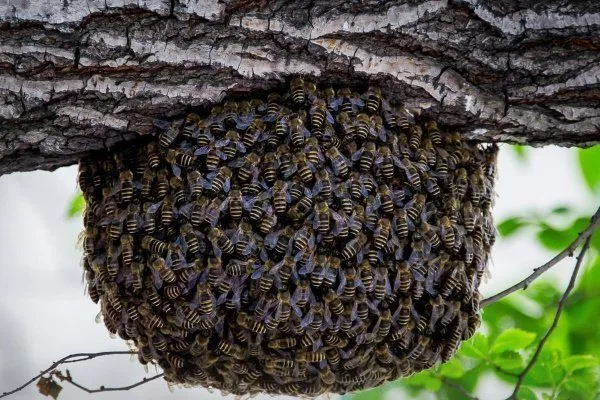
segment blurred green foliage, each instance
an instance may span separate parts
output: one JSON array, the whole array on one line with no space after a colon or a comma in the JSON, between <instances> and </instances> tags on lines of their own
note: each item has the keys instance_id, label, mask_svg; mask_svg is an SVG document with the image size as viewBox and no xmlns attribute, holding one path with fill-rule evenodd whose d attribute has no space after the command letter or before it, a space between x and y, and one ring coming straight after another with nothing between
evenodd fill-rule
<instances>
[{"instance_id":1,"label":"blurred green foliage","mask_svg":"<svg viewBox=\"0 0 600 400\"><path fill-rule=\"evenodd\" d=\"M518 375L530 360L540 340L552 322L562 291L553 283L541 278L524 291L520 291L486 307L482 314L483 326L473 338L463 344L455 357L447 363L434 369L416 374L409 378L391 382L384 386L344 397L344 400L379 400L395 398L393 390L400 389L412 398L427 398L460 400L473 398L483 378L492 375L505 386L506 397L513 390ZM600 230L592 236L591 245L576 287L567 300L559 322L546 343L537 361L526 376L518 394L520 400L585 400L600 399ZM500 238L508 240L526 234L534 234L539 244L550 252L556 253L566 248L589 223L591 214L580 215L566 205L558 205L552 209L542 212L533 210L501 220L497 226ZM582 177L592 197L596 198L600 191L600 145L591 148L577 150L577 157ZM515 156L522 161L526 161L529 149L519 146L512 146Z\"/></svg>"},{"instance_id":2,"label":"blurred green foliage","mask_svg":"<svg viewBox=\"0 0 600 400\"><path fill-rule=\"evenodd\" d=\"M68 205L67 212L66 211L67 217L71 218L76 217L82 214L85 208L85 201L81 192L77 191L70 201Z\"/></svg>"}]
</instances>

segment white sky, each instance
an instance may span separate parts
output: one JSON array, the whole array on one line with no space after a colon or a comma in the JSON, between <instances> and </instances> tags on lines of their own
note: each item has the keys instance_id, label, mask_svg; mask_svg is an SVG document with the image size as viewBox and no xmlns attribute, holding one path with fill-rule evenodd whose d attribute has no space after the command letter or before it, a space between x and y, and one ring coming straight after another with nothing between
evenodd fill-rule
<instances>
[{"instance_id":1,"label":"white sky","mask_svg":"<svg viewBox=\"0 0 600 400\"><path fill-rule=\"evenodd\" d=\"M84 296L81 280L80 251L75 247L82 221L65 219L66 207L75 190L76 167L68 167L52 172L17 173L0 177L0 255L0 324L2 337L0 341L0 393L14 388L61 357L76 352L91 352L127 349L122 340L110 338L104 326L94 322L99 307ZM533 209L542 211L560 204L572 205L582 212L594 209L593 200L587 195L575 163L575 151L553 147L530 150L530 160L525 164L518 161L506 145L499 158L498 197L494 213L497 221L517 213L525 213ZM532 268L544 262L552 256L537 245L530 234L506 241L499 239L493 251L491 278L482 288L485 295L492 294L530 274ZM145 376L143 368L127 356L113 356L70 366L71 373L78 382L89 387L127 385ZM127 392L103 393L94 395L94 399L155 399L164 397L173 400L223 398L219 393L212 394L200 389L178 389L172 394L161 379ZM505 398L508 393L496 384L486 384L479 388L478 395L489 400ZM59 400L79 399L88 395L66 384ZM570 274L572 262L567 260L555 268L552 278L559 279ZM32 386L10 397L14 400L42 398Z\"/></svg>"}]
</instances>

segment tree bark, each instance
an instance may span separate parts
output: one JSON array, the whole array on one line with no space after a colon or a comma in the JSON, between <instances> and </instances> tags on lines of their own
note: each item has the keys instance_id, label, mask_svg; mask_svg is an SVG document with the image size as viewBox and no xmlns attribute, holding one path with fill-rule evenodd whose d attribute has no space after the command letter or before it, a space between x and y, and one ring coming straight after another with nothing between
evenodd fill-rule
<instances>
[{"instance_id":1,"label":"tree bark","mask_svg":"<svg viewBox=\"0 0 600 400\"><path fill-rule=\"evenodd\" d=\"M456 129L469 138L486 142L507 142L531 145L587 146L600 142L600 3L595 0L576 1L486 0L373 1L309 0L246 1L188 0L0 0L0 173L55 168L73 163L87 152L154 132L153 120L173 118L222 100L226 96L280 88L295 74L311 76L320 83L350 84L365 88L370 84L381 85L387 96L404 102L409 109L432 117Z\"/></svg>"}]
</instances>

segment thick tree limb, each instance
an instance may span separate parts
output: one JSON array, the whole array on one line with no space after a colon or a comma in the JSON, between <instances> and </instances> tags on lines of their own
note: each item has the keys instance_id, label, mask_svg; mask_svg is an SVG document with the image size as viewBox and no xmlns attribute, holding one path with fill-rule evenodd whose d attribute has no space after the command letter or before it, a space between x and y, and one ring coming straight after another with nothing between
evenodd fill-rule
<instances>
[{"instance_id":1,"label":"thick tree limb","mask_svg":"<svg viewBox=\"0 0 600 400\"><path fill-rule=\"evenodd\" d=\"M506 1L479 0L379 1L305 0L301 1L135 0L72 0L61 2L6 0L0 2L0 173L41 168L51 169L72 163L90 150L109 147L114 143L151 133L153 119L179 116L194 107L205 107L229 94L243 94L253 90L270 90L284 85L289 76L297 74L313 75L317 80L336 84L383 85L387 95L403 101L415 112L427 113L478 141L502 141L537 145L587 146L600 141L600 5L593 0L580 1L575 4L563 0L525 1L520 9Z\"/></svg>"},{"instance_id":2,"label":"thick tree limb","mask_svg":"<svg viewBox=\"0 0 600 400\"><path fill-rule=\"evenodd\" d=\"M574 241L570 245L547 262L539 267L535 268L532 274L531 274L521 281L494 295L481 301L479 306L483 307L500 300L510 294L522 289L526 289L531 283L559 262L568 256L572 257L575 250L585 241L591 238L600 225L600 207L591 218L590 223L586 229L580 233Z\"/></svg>"}]
</instances>

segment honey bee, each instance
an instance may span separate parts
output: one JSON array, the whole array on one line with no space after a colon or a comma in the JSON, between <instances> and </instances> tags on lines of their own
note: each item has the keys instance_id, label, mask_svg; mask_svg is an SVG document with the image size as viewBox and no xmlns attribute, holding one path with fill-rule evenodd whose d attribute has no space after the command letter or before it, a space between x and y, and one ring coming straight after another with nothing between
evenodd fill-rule
<instances>
[{"instance_id":1,"label":"honey bee","mask_svg":"<svg viewBox=\"0 0 600 400\"><path fill-rule=\"evenodd\" d=\"M376 268L375 280L375 284L373 294L373 298L379 301L383 300L386 296L391 294L391 286L389 282L387 270L386 266L380 266Z\"/></svg>"},{"instance_id":2,"label":"honey bee","mask_svg":"<svg viewBox=\"0 0 600 400\"><path fill-rule=\"evenodd\" d=\"M441 293L442 297L447 298L454 290L458 290L464 286L468 281L466 277L465 268L464 262L460 261L455 261L450 265L451 271L447 277L441 289Z\"/></svg>"},{"instance_id":3,"label":"honey bee","mask_svg":"<svg viewBox=\"0 0 600 400\"><path fill-rule=\"evenodd\" d=\"M199 334L195 336L195 337L189 348L189 351L192 356L198 357L206 352L209 344L210 338Z\"/></svg>"},{"instance_id":4,"label":"honey bee","mask_svg":"<svg viewBox=\"0 0 600 400\"><path fill-rule=\"evenodd\" d=\"M157 274L161 279L170 284L174 283L176 280L176 276L174 272L168 267L166 261L162 257L154 256L151 261L149 265L153 272Z\"/></svg>"},{"instance_id":5,"label":"honey bee","mask_svg":"<svg viewBox=\"0 0 600 400\"><path fill-rule=\"evenodd\" d=\"M146 169L142 177L141 182L141 187L140 191L141 195L145 198L149 197L151 192L153 183L155 176L155 172L149 169Z\"/></svg>"},{"instance_id":6,"label":"honey bee","mask_svg":"<svg viewBox=\"0 0 600 400\"><path fill-rule=\"evenodd\" d=\"M172 202L169 197L165 197L161 206L160 219L161 225L166 228L173 223L174 213L174 207Z\"/></svg>"},{"instance_id":7,"label":"honey bee","mask_svg":"<svg viewBox=\"0 0 600 400\"><path fill-rule=\"evenodd\" d=\"M335 187L334 192L335 196L339 202L341 210L348 215L352 214L354 210L354 206L351 198L346 186L341 184L339 184Z\"/></svg>"},{"instance_id":8,"label":"honey bee","mask_svg":"<svg viewBox=\"0 0 600 400\"><path fill-rule=\"evenodd\" d=\"M269 205L266 212L260 222L259 227L260 232L264 235L266 235L271 232L274 227L276 226L277 222L277 216L272 213L272 210Z\"/></svg>"},{"instance_id":9,"label":"honey bee","mask_svg":"<svg viewBox=\"0 0 600 400\"><path fill-rule=\"evenodd\" d=\"M255 333L263 334L267 332L266 326L255 319L244 313L239 313L237 317L236 321L238 325Z\"/></svg>"},{"instance_id":10,"label":"honey bee","mask_svg":"<svg viewBox=\"0 0 600 400\"><path fill-rule=\"evenodd\" d=\"M207 177L210 181L210 184L207 185L212 194L215 195L221 192L228 193L230 188L230 180L233 174L231 169L227 167L221 167L219 170L208 175Z\"/></svg>"},{"instance_id":11,"label":"honey bee","mask_svg":"<svg viewBox=\"0 0 600 400\"><path fill-rule=\"evenodd\" d=\"M275 339L271 340L267 343L267 347L271 349L278 350L283 350L293 348L297 347L296 346L297 342L296 338L292 337L286 337L288 338Z\"/></svg>"},{"instance_id":12,"label":"honey bee","mask_svg":"<svg viewBox=\"0 0 600 400\"><path fill-rule=\"evenodd\" d=\"M181 175L181 170L177 167L191 167L194 163L196 159L195 156L178 150L169 149L165 157L166 161L173 165L173 169L174 175L178 177Z\"/></svg>"},{"instance_id":13,"label":"honey bee","mask_svg":"<svg viewBox=\"0 0 600 400\"><path fill-rule=\"evenodd\" d=\"M382 218L377 222L377 226L373 234L373 242L374 248L378 250L382 250L386 245L391 232L391 221L386 218Z\"/></svg>"},{"instance_id":14,"label":"honey bee","mask_svg":"<svg viewBox=\"0 0 600 400\"><path fill-rule=\"evenodd\" d=\"M435 228L426 222L422 222L417 231L421 236L421 237L425 239L432 248L436 249L442 244Z\"/></svg>"},{"instance_id":15,"label":"honey bee","mask_svg":"<svg viewBox=\"0 0 600 400\"><path fill-rule=\"evenodd\" d=\"M320 99L314 99L310 112L311 118L311 125L313 129L317 130L322 129L326 119L330 124L334 124L334 120L327 108L327 104L326 100Z\"/></svg>"},{"instance_id":16,"label":"honey bee","mask_svg":"<svg viewBox=\"0 0 600 400\"><path fill-rule=\"evenodd\" d=\"M421 219L420 217L423 210L425 206L425 202L426 200L425 196L421 194L418 194L413 197L413 199L406 204L405 208L407 216L411 221L414 224Z\"/></svg>"},{"instance_id":17,"label":"honey bee","mask_svg":"<svg viewBox=\"0 0 600 400\"><path fill-rule=\"evenodd\" d=\"M156 172L155 191L155 198L158 199L164 198L166 195L168 187L168 179L166 171L161 169Z\"/></svg>"},{"instance_id":18,"label":"honey bee","mask_svg":"<svg viewBox=\"0 0 600 400\"><path fill-rule=\"evenodd\" d=\"M127 268L131 266L132 263L134 250L133 249L133 236L128 234L121 236L120 241L121 246L120 251L122 259L123 266Z\"/></svg>"},{"instance_id":19,"label":"honey bee","mask_svg":"<svg viewBox=\"0 0 600 400\"><path fill-rule=\"evenodd\" d=\"M133 180L134 176L132 170L124 170L119 173L119 183L120 201L123 203L129 203L133 196Z\"/></svg>"},{"instance_id":20,"label":"honey bee","mask_svg":"<svg viewBox=\"0 0 600 400\"><path fill-rule=\"evenodd\" d=\"M251 153L246 155L242 160L241 158L238 164L234 162L229 164L232 167L239 167L237 177L241 183L248 182L251 178L255 179L259 176L259 166L261 162L260 156L255 153Z\"/></svg>"},{"instance_id":21,"label":"honey bee","mask_svg":"<svg viewBox=\"0 0 600 400\"><path fill-rule=\"evenodd\" d=\"M290 129L290 136L291 142L293 146L299 149L304 147L305 142L305 138L310 137L310 132L305 128L303 120L300 114L294 114L290 119L289 125Z\"/></svg>"},{"instance_id":22,"label":"honey bee","mask_svg":"<svg viewBox=\"0 0 600 400\"><path fill-rule=\"evenodd\" d=\"M326 155L332 167L333 171L336 176L343 177L347 176L349 169L349 163L347 159L343 156L335 146L333 146L326 150Z\"/></svg>"},{"instance_id":23,"label":"honey bee","mask_svg":"<svg viewBox=\"0 0 600 400\"><path fill-rule=\"evenodd\" d=\"M313 202L312 193L307 188L304 193L300 199L289 209L287 214L290 219L294 221L299 220L307 215L312 210L313 206Z\"/></svg>"},{"instance_id":24,"label":"honey bee","mask_svg":"<svg viewBox=\"0 0 600 400\"><path fill-rule=\"evenodd\" d=\"M142 238L141 247L145 250L158 254L166 255L167 251L167 245L166 243L147 235Z\"/></svg>"},{"instance_id":25,"label":"honey bee","mask_svg":"<svg viewBox=\"0 0 600 400\"><path fill-rule=\"evenodd\" d=\"M363 142L367 140L370 135L371 125L371 120L368 115L364 113L359 113L356 119L356 123L355 128L356 138Z\"/></svg>"},{"instance_id":26,"label":"honey bee","mask_svg":"<svg viewBox=\"0 0 600 400\"><path fill-rule=\"evenodd\" d=\"M292 80L290 85L291 95L292 100L295 105L298 106L304 105L306 99L306 95L304 87L305 87L305 82L301 77L297 77Z\"/></svg>"},{"instance_id":27,"label":"honey bee","mask_svg":"<svg viewBox=\"0 0 600 400\"><path fill-rule=\"evenodd\" d=\"M344 311L344 307L341 301L336 292L331 289L329 289L323 296L324 301L326 306L329 310L329 311L338 316L342 315Z\"/></svg>"},{"instance_id":28,"label":"honey bee","mask_svg":"<svg viewBox=\"0 0 600 400\"><path fill-rule=\"evenodd\" d=\"M453 251L455 243L456 238L453 225L451 220L447 216L443 216L439 221L442 241L445 247L452 251Z\"/></svg>"},{"instance_id":29,"label":"honey bee","mask_svg":"<svg viewBox=\"0 0 600 400\"><path fill-rule=\"evenodd\" d=\"M196 203L196 205L201 205L196 210L200 215L197 217L201 217L203 210L205 215L203 216L204 222L209 224L211 227L216 227L218 221L221 213L228 205L216 196L206 207L202 207L201 203ZM192 224L194 220L194 211L192 214Z\"/></svg>"},{"instance_id":30,"label":"honey bee","mask_svg":"<svg viewBox=\"0 0 600 400\"><path fill-rule=\"evenodd\" d=\"M214 313L216 304L216 299L210 288L210 285L207 283L199 283L196 287L196 293L191 305L197 305L197 311L202 315L209 315Z\"/></svg>"},{"instance_id":31,"label":"honey bee","mask_svg":"<svg viewBox=\"0 0 600 400\"><path fill-rule=\"evenodd\" d=\"M152 312L149 306L143 304L138 307L138 312L150 329L154 330L155 329L164 327L165 324L163 320Z\"/></svg>"},{"instance_id":32,"label":"honey bee","mask_svg":"<svg viewBox=\"0 0 600 400\"><path fill-rule=\"evenodd\" d=\"M374 142L368 141L363 143L362 147L356 152L351 157L352 161L358 161L359 166L359 170L363 173L367 173L371 171L377 152L377 148Z\"/></svg>"},{"instance_id":33,"label":"honey bee","mask_svg":"<svg viewBox=\"0 0 600 400\"><path fill-rule=\"evenodd\" d=\"M421 180L418 169L424 168L420 164L416 163L412 163L408 158L404 157L400 161L395 163L400 169L404 170L405 175L409 183L414 189L419 190L421 189Z\"/></svg>"},{"instance_id":34,"label":"honey bee","mask_svg":"<svg viewBox=\"0 0 600 400\"><path fill-rule=\"evenodd\" d=\"M365 102L365 108L369 113L374 114L378 112L380 108L382 101L382 93L380 88L374 87L370 87L367 93L367 98Z\"/></svg>"},{"instance_id":35,"label":"honey bee","mask_svg":"<svg viewBox=\"0 0 600 400\"><path fill-rule=\"evenodd\" d=\"M322 351L315 351L309 352L307 351L297 352L296 355L295 359L297 362L306 363L319 363L324 360L325 360L326 357L324 352Z\"/></svg>"},{"instance_id":36,"label":"honey bee","mask_svg":"<svg viewBox=\"0 0 600 400\"><path fill-rule=\"evenodd\" d=\"M177 139L179 135L179 128L181 121L175 121L170 124L166 123L162 125L167 129L159 135L159 143L162 147L166 148L172 146Z\"/></svg>"},{"instance_id":37,"label":"honey bee","mask_svg":"<svg viewBox=\"0 0 600 400\"><path fill-rule=\"evenodd\" d=\"M288 321L290 317L291 313L291 296L289 291L280 291L277 295L277 304L275 314L275 320L280 323L284 323Z\"/></svg>"},{"instance_id":38,"label":"honey bee","mask_svg":"<svg viewBox=\"0 0 600 400\"><path fill-rule=\"evenodd\" d=\"M358 235L347 243L342 252L342 257L347 260L348 260L362 253L363 248L367 242L367 236L363 233L359 231Z\"/></svg>"},{"instance_id":39,"label":"honey bee","mask_svg":"<svg viewBox=\"0 0 600 400\"><path fill-rule=\"evenodd\" d=\"M285 213L287 209L287 205L291 200L290 196L287 192L287 185L283 180L279 180L274 183L272 190L273 192L273 205L276 213L281 214Z\"/></svg>"},{"instance_id":40,"label":"honey bee","mask_svg":"<svg viewBox=\"0 0 600 400\"><path fill-rule=\"evenodd\" d=\"M200 244L191 224L183 224L180 228L180 233L187 246L187 249L194 254L198 254L200 250Z\"/></svg>"},{"instance_id":41,"label":"honey bee","mask_svg":"<svg viewBox=\"0 0 600 400\"><path fill-rule=\"evenodd\" d=\"M309 162L306 156L303 152L298 152L294 157L294 161L298 167L297 171L298 175L302 181L306 184L312 182L314 178L315 168L311 162Z\"/></svg>"}]
</instances>

